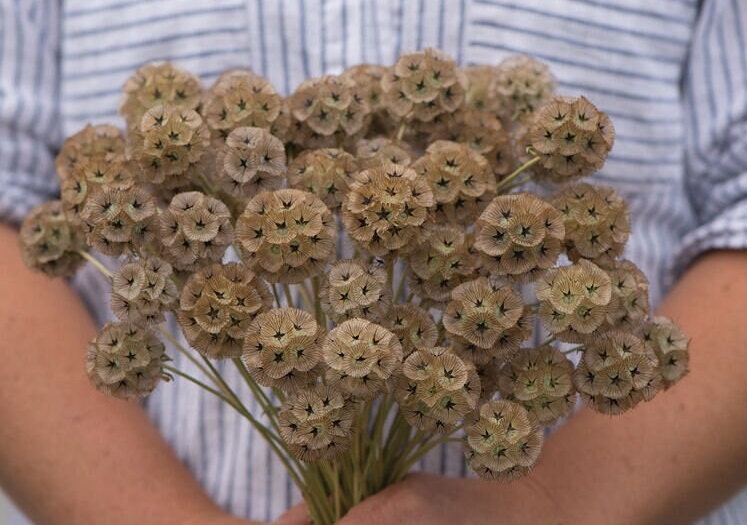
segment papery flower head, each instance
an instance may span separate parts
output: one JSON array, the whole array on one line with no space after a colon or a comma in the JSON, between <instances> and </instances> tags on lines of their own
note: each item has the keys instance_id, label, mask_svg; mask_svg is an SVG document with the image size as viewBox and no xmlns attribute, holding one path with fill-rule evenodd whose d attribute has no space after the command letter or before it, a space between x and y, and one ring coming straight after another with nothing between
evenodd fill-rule
<instances>
[{"instance_id":1,"label":"papery flower head","mask_svg":"<svg viewBox=\"0 0 747 525\"><path fill-rule=\"evenodd\" d=\"M359 169L354 157L343 150L335 148L324 148L313 150L306 150L292 161L288 170L288 182L290 187L307 191L316 195L332 210L336 210L340 208L354 173Z\"/></svg>"},{"instance_id":2,"label":"papery flower head","mask_svg":"<svg viewBox=\"0 0 747 525\"><path fill-rule=\"evenodd\" d=\"M261 192L280 188L284 181L284 176L287 171L285 149L283 143L265 129L257 127L236 127L227 137L221 147L217 156L215 178L222 189L231 195L239 197L252 197Z\"/></svg>"},{"instance_id":3,"label":"papery flower head","mask_svg":"<svg viewBox=\"0 0 747 525\"><path fill-rule=\"evenodd\" d=\"M370 263L363 260L348 259L335 261L327 271L319 293L319 300L323 309L332 320L339 323L352 318L359 317L377 323L381 321L387 312L391 303L391 289L387 281L387 273L383 266L375 263Z\"/></svg>"},{"instance_id":4,"label":"papery flower head","mask_svg":"<svg viewBox=\"0 0 747 525\"><path fill-rule=\"evenodd\" d=\"M409 166L414 155L407 143L396 141L383 137L359 140L356 146L356 159L361 170L378 167L389 164L397 164L403 166Z\"/></svg>"},{"instance_id":5,"label":"papery flower head","mask_svg":"<svg viewBox=\"0 0 747 525\"><path fill-rule=\"evenodd\" d=\"M81 130L66 139L55 159L55 167L60 183L64 182L78 163L89 160L124 156L125 150L125 140L120 129L115 126L106 124L94 125L88 124Z\"/></svg>"},{"instance_id":6,"label":"papery flower head","mask_svg":"<svg viewBox=\"0 0 747 525\"><path fill-rule=\"evenodd\" d=\"M351 79L358 87L361 91L364 99L368 104L370 112L367 118L368 122L363 127L367 129L373 126L379 131L386 132L391 123L387 117L386 112L381 84L381 80L388 70L385 66L364 63L350 67L343 71L342 76Z\"/></svg>"},{"instance_id":7,"label":"papery flower head","mask_svg":"<svg viewBox=\"0 0 747 525\"><path fill-rule=\"evenodd\" d=\"M467 80L467 88L465 98L465 109L480 112L497 116L501 114L501 97L497 96L496 88L500 76L501 81L505 75L497 66L489 65L479 65L462 68L462 70Z\"/></svg>"},{"instance_id":8,"label":"papery flower head","mask_svg":"<svg viewBox=\"0 0 747 525\"><path fill-rule=\"evenodd\" d=\"M662 379L664 388L668 388L680 380L688 373L689 359L689 348L690 340L673 321L665 317L657 316L644 323L640 331L645 345L656 354L658 361L658 372Z\"/></svg>"},{"instance_id":9,"label":"papery flower head","mask_svg":"<svg viewBox=\"0 0 747 525\"><path fill-rule=\"evenodd\" d=\"M456 111L448 124L445 139L465 144L481 155L488 161L493 173L498 180L512 171L516 160L511 136L496 116L485 111L469 110L468 109Z\"/></svg>"},{"instance_id":10,"label":"papery flower head","mask_svg":"<svg viewBox=\"0 0 747 525\"><path fill-rule=\"evenodd\" d=\"M404 358L408 357L412 352L419 348L436 347L439 336L438 328L432 316L425 310L411 303L394 304L388 312L387 321L383 324L397 336L403 349Z\"/></svg>"},{"instance_id":11,"label":"papery flower head","mask_svg":"<svg viewBox=\"0 0 747 525\"><path fill-rule=\"evenodd\" d=\"M495 95L498 101L499 110L506 121L521 119L530 116L549 101L556 87L557 83L548 66L532 57L524 55L518 55L504 59L497 67L495 82Z\"/></svg>"},{"instance_id":12,"label":"papery flower head","mask_svg":"<svg viewBox=\"0 0 747 525\"><path fill-rule=\"evenodd\" d=\"M471 337L472 341L462 336L451 333L447 334L451 345L451 349L462 358L471 362L480 367L485 366L492 361L501 364L515 356L519 351L522 344L532 335L534 318L530 309L524 308L523 312L514 325L499 332L497 339L493 344L486 348L482 342L474 343L475 338Z\"/></svg>"},{"instance_id":13,"label":"papery flower head","mask_svg":"<svg viewBox=\"0 0 747 525\"><path fill-rule=\"evenodd\" d=\"M62 205L60 201L49 201L34 208L26 217L20 230L19 243L21 257L27 266L53 277L63 276L68 277L73 275L84 261L78 252L85 249L83 234L68 221L62 210Z\"/></svg>"},{"instance_id":14,"label":"papery flower head","mask_svg":"<svg viewBox=\"0 0 747 525\"><path fill-rule=\"evenodd\" d=\"M605 269L611 280L612 292L610 302L607 307L607 317L606 326L634 331L638 329L650 312L650 307L648 295L649 285L648 280L642 270L630 261L624 260L615 261Z\"/></svg>"},{"instance_id":15,"label":"papery flower head","mask_svg":"<svg viewBox=\"0 0 747 525\"><path fill-rule=\"evenodd\" d=\"M111 310L122 321L138 324L156 324L164 321L164 312L173 308L177 302L179 293L175 284L171 277L173 272L171 265L155 257L128 262L122 265L113 273L112 281Z\"/></svg>"}]
</instances>

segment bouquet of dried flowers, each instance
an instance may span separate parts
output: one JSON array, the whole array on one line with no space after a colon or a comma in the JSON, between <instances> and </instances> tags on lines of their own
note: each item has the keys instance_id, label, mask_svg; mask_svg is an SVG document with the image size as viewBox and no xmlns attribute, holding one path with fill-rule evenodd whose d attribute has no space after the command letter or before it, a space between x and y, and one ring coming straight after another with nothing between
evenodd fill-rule
<instances>
[{"instance_id":1,"label":"bouquet of dried flowers","mask_svg":"<svg viewBox=\"0 0 747 525\"><path fill-rule=\"evenodd\" d=\"M119 321L105 325L88 347L86 369L95 388L108 395L127 399L148 394L163 380L180 375L220 397L262 433L305 497L315 525L329 525L364 498L403 478L422 456L443 442L463 441L468 466L483 478L507 481L527 474L539 457L545 428L571 413L578 397L601 414L621 414L673 384L688 371L688 340L670 320L649 317L646 276L631 262L620 258L631 230L627 203L611 189L577 182L601 168L615 138L611 120L587 99L554 96L555 81L546 66L527 56L513 57L496 66L461 68L438 50L403 54L393 66L358 65L341 73L308 80L286 99L264 78L248 70L229 70L205 91L196 77L169 63L147 64L126 81L121 109L127 133L108 125L89 126L66 140L56 161L62 199L39 206L21 228L21 249L28 265L53 276L69 276L87 260L111 277L111 307ZM232 360L264 411L255 415L221 376L212 360ZM173 366L161 336L196 363L204 375L196 378ZM159 324L174 314L191 348L185 348ZM113 274L88 249L122 260ZM550 187L547 199L521 189L530 181ZM535 328L546 333L533 340Z\"/></svg>"}]
</instances>

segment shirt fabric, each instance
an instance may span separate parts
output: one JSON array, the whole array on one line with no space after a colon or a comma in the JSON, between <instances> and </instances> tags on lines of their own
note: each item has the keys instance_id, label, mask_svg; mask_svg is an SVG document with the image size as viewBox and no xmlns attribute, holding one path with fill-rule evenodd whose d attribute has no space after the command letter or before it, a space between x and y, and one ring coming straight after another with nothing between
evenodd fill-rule
<instances>
[{"instance_id":1,"label":"shirt fabric","mask_svg":"<svg viewBox=\"0 0 747 525\"><path fill-rule=\"evenodd\" d=\"M209 86L225 68L244 67L266 76L285 95L304 80L363 62L392 64L401 53L434 45L464 64L495 64L510 54L530 54L550 65L564 95L584 94L612 117L618 136L605 168L591 180L613 186L627 199L633 219L633 232L626 254L650 276L652 305L656 305L676 277L697 255L714 248L747 248L747 8L741 0L520 0L0 0L0 218L17 224L34 205L55 196L58 190L53 168L54 154L63 139L89 123L123 123L116 113L124 79L150 60L170 60L196 74ZM235 514L261 520L274 518L299 498L283 468L256 432L227 406L185 380L162 385L144 402L151 417L179 456L220 505ZM74 281L99 323L108 315L108 283L86 267ZM438 448L419 467L457 477L467 474L460 445ZM701 523L712 525L747 524L747 490ZM255 413L259 409L230 363L218 365ZM199 377L199 372L172 350L177 365Z\"/></svg>"}]
</instances>

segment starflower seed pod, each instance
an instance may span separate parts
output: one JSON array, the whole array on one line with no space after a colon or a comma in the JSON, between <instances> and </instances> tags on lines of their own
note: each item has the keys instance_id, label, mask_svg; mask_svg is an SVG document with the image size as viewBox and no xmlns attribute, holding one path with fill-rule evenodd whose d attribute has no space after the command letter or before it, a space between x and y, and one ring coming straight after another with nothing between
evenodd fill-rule
<instances>
[{"instance_id":1,"label":"starflower seed pod","mask_svg":"<svg viewBox=\"0 0 747 525\"><path fill-rule=\"evenodd\" d=\"M226 249L233 241L233 227L230 221L231 213L222 201L199 192L186 192L175 195L168 207L160 216L160 239L164 248L163 255L177 270L192 271L203 265L218 262L222 259Z\"/></svg>"},{"instance_id":2,"label":"starflower seed pod","mask_svg":"<svg viewBox=\"0 0 747 525\"><path fill-rule=\"evenodd\" d=\"M60 182L64 183L78 163L88 160L123 156L125 152L125 141L120 129L112 125L102 124L94 126L89 124L81 130L67 138L63 144L55 160L55 167Z\"/></svg>"},{"instance_id":3,"label":"starflower seed pod","mask_svg":"<svg viewBox=\"0 0 747 525\"><path fill-rule=\"evenodd\" d=\"M542 271L554 265L561 251L565 230L560 213L551 205L528 193L500 195L492 200L477 220L475 226L475 249L483 254L482 264L491 275L507 275L522 281L535 279Z\"/></svg>"},{"instance_id":4,"label":"starflower seed pod","mask_svg":"<svg viewBox=\"0 0 747 525\"><path fill-rule=\"evenodd\" d=\"M277 191L260 193L251 200L237 221L236 238L247 262L269 282L295 283L322 273L326 264L334 254L337 234L332 214L320 199L311 193L294 189L282 189Z\"/></svg>"},{"instance_id":5,"label":"starflower seed pod","mask_svg":"<svg viewBox=\"0 0 747 525\"><path fill-rule=\"evenodd\" d=\"M144 396L152 392L163 375L161 367L165 352L164 344L149 329L128 323L107 323L88 345L86 367L88 377L97 390L109 396L126 399Z\"/></svg>"},{"instance_id":6,"label":"starflower seed pod","mask_svg":"<svg viewBox=\"0 0 747 525\"><path fill-rule=\"evenodd\" d=\"M665 388L669 388L688 373L690 339L686 337L679 327L668 318L657 316L645 323L640 330L642 338L646 347L654 352L658 359L658 371Z\"/></svg>"},{"instance_id":7,"label":"starflower seed pod","mask_svg":"<svg viewBox=\"0 0 747 525\"><path fill-rule=\"evenodd\" d=\"M393 382L393 388L402 412L409 424L415 428L431 432L448 432L463 420L465 416L475 408L480 395L480 381L473 365L461 359L447 348L441 347L416 349L403 363L402 369Z\"/></svg>"},{"instance_id":8,"label":"starflower seed pod","mask_svg":"<svg viewBox=\"0 0 747 525\"><path fill-rule=\"evenodd\" d=\"M499 390L499 381L502 361L495 359L493 359L483 364L475 364L476 371L480 380L481 388L481 394L478 403L493 399Z\"/></svg>"},{"instance_id":9,"label":"starflower seed pod","mask_svg":"<svg viewBox=\"0 0 747 525\"><path fill-rule=\"evenodd\" d=\"M498 116L501 112L501 97L496 96L497 83L499 79L505 80L505 72L499 70L498 66L488 65L481 65L462 68L468 82L467 87L464 105L466 109Z\"/></svg>"},{"instance_id":10,"label":"starflower seed pod","mask_svg":"<svg viewBox=\"0 0 747 525\"><path fill-rule=\"evenodd\" d=\"M282 98L266 78L249 70L232 69L223 72L210 89L205 93L204 106L202 112L210 129L216 133L210 134L215 138L225 140L231 132L240 127L251 127L269 130L280 116L283 103Z\"/></svg>"},{"instance_id":11,"label":"starflower seed pod","mask_svg":"<svg viewBox=\"0 0 747 525\"><path fill-rule=\"evenodd\" d=\"M612 296L612 285L610 277L605 271L589 261L582 259L578 263L549 270L544 276L537 281L535 292L540 302L538 314L545 327L561 341L574 342L582 342L605 322Z\"/></svg>"},{"instance_id":12,"label":"starflower seed pod","mask_svg":"<svg viewBox=\"0 0 747 525\"><path fill-rule=\"evenodd\" d=\"M508 57L498 65L495 83L495 93L502 116L507 122L528 117L549 101L557 85L556 81L547 65L531 57L524 55Z\"/></svg>"},{"instance_id":13,"label":"starflower seed pod","mask_svg":"<svg viewBox=\"0 0 747 525\"><path fill-rule=\"evenodd\" d=\"M452 291L456 286L473 278L477 265L477 256L470 248L467 235L458 227L446 225L437 225L428 227L424 233L424 239L419 248L405 257L411 274L409 280L412 290L422 299L426 299L435 303L444 303L450 300Z\"/></svg>"},{"instance_id":14,"label":"starflower seed pod","mask_svg":"<svg viewBox=\"0 0 747 525\"><path fill-rule=\"evenodd\" d=\"M87 244L102 253L113 256L137 252L140 248L153 241L155 234L156 205L152 196L142 188L135 186L124 190L105 187L96 189L88 199L80 214L81 219L88 225Z\"/></svg>"},{"instance_id":15,"label":"starflower seed pod","mask_svg":"<svg viewBox=\"0 0 747 525\"><path fill-rule=\"evenodd\" d=\"M543 425L550 425L570 414L575 403L575 390L572 378L574 371L573 363L557 349L548 345L523 350L517 356L503 366L499 378L499 389L502 397L520 403Z\"/></svg>"},{"instance_id":16,"label":"starflower seed pod","mask_svg":"<svg viewBox=\"0 0 747 525\"><path fill-rule=\"evenodd\" d=\"M432 316L425 310L411 303L393 305L389 311L387 319L384 325L397 336L403 349L403 357L406 358L418 348L429 347L436 347L439 336L438 328Z\"/></svg>"},{"instance_id":17,"label":"starflower seed pod","mask_svg":"<svg viewBox=\"0 0 747 525\"><path fill-rule=\"evenodd\" d=\"M611 301L608 305L606 325L610 328L615 328L635 331L649 314L650 308L648 296L648 281L644 273L632 262L625 260L620 260L612 263L606 270L611 279L612 287Z\"/></svg>"},{"instance_id":18,"label":"starflower seed pod","mask_svg":"<svg viewBox=\"0 0 747 525\"><path fill-rule=\"evenodd\" d=\"M282 186L284 176L287 171L285 149L283 143L264 129L257 127L237 127L228 135L217 156L217 162L216 179L221 188L232 196L241 197L252 197L263 191L278 189Z\"/></svg>"},{"instance_id":19,"label":"starflower seed pod","mask_svg":"<svg viewBox=\"0 0 747 525\"><path fill-rule=\"evenodd\" d=\"M414 155L407 143L394 141L390 139L382 137L360 140L356 145L356 159L360 170L373 168L389 164L396 164L404 166L409 166Z\"/></svg>"},{"instance_id":20,"label":"starflower seed pod","mask_svg":"<svg viewBox=\"0 0 747 525\"><path fill-rule=\"evenodd\" d=\"M61 201L49 201L34 208L26 217L21 227L19 240L20 254L25 264L30 268L44 273L52 277L71 277L84 262L78 251L86 250L82 235L66 218L62 211Z\"/></svg>"},{"instance_id":21,"label":"starflower seed pod","mask_svg":"<svg viewBox=\"0 0 747 525\"><path fill-rule=\"evenodd\" d=\"M113 313L122 321L144 325L157 324L164 321L164 312L171 309L176 305L179 294L176 286L172 278L172 266L156 257L152 257L123 264L114 273L112 277L112 292L110 305Z\"/></svg>"},{"instance_id":22,"label":"starflower seed pod","mask_svg":"<svg viewBox=\"0 0 747 525\"><path fill-rule=\"evenodd\" d=\"M492 361L500 364L514 357L519 352L521 345L532 335L533 325L533 317L530 311L525 308L515 325L500 332L494 344L488 348L483 348L461 336L453 334L448 335L452 350L463 359L468 360L478 366L482 366Z\"/></svg>"},{"instance_id":23,"label":"starflower seed pod","mask_svg":"<svg viewBox=\"0 0 747 525\"><path fill-rule=\"evenodd\" d=\"M385 105L392 118L398 121L416 121L429 122L442 113L451 113L458 109L463 103L467 84L467 80L464 74L457 66L455 61L436 49L428 48L424 50L400 56L397 62L383 78L381 83Z\"/></svg>"},{"instance_id":24,"label":"starflower seed pod","mask_svg":"<svg viewBox=\"0 0 747 525\"><path fill-rule=\"evenodd\" d=\"M388 310L391 303L391 290L387 282L387 274L383 266L361 260L347 259L333 262L325 277L319 292L319 299L322 307L330 319L337 323L341 323L346 320L358 317L377 323L381 322Z\"/></svg>"},{"instance_id":25,"label":"starflower seed pod","mask_svg":"<svg viewBox=\"0 0 747 525\"><path fill-rule=\"evenodd\" d=\"M582 96L578 98L554 97L552 101L538 111L529 130L530 145L542 161L533 168L534 178L541 182L564 183L588 176L601 169L614 142L614 129L608 116Z\"/></svg>"},{"instance_id":26,"label":"starflower seed pod","mask_svg":"<svg viewBox=\"0 0 747 525\"><path fill-rule=\"evenodd\" d=\"M339 391L359 399L371 399L383 391L389 378L402 363L402 348L396 335L382 326L360 318L354 318L342 323L329 332L324 342L322 352L323 358L328 367L325 377L327 384Z\"/></svg>"},{"instance_id":27,"label":"starflower seed pod","mask_svg":"<svg viewBox=\"0 0 747 525\"><path fill-rule=\"evenodd\" d=\"M481 405L472 422L466 426L465 453L469 467L482 478L501 481L511 481L528 474L538 459L543 443L543 434L535 419L520 405L511 401L502 399L489 401Z\"/></svg>"},{"instance_id":28,"label":"starflower seed pod","mask_svg":"<svg viewBox=\"0 0 747 525\"><path fill-rule=\"evenodd\" d=\"M420 229L428 217L428 211L435 203L432 191L427 182L420 178L414 170L401 166L392 164L359 172L351 186L342 208L342 221L353 240L361 248L376 256L380 257L393 253L404 253L415 248Z\"/></svg>"},{"instance_id":29,"label":"starflower seed pod","mask_svg":"<svg viewBox=\"0 0 747 525\"><path fill-rule=\"evenodd\" d=\"M524 313L524 304L518 292L511 285L481 277L458 285L451 293L451 301L447 304L442 320L445 330L451 334L459 336L480 348L489 349L497 343L505 331L515 327Z\"/></svg>"},{"instance_id":30,"label":"starflower seed pod","mask_svg":"<svg viewBox=\"0 0 747 525\"><path fill-rule=\"evenodd\" d=\"M353 174L358 170L357 162L353 156L343 150L335 148L324 148L315 150L306 150L293 160L288 169L288 182L291 187L307 191L316 195L332 210L338 210L342 204Z\"/></svg>"},{"instance_id":31,"label":"starflower seed pod","mask_svg":"<svg viewBox=\"0 0 747 525\"><path fill-rule=\"evenodd\" d=\"M198 78L185 70L167 62L150 62L139 69L124 83L124 96L118 112L126 119L128 129L139 126L142 117L150 109L161 105L168 104L190 110L196 110L200 104L202 89Z\"/></svg>"},{"instance_id":32,"label":"starflower seed pod","mask_svg":"<svg viewBox=\"0 0 747 525\"><path fill-rule=\"evenodd\" d=\"M614 260L621 255L630 234L630 215L625 201L610 188L592 186L588 184L576 184L564 188L553 198L552 203L561 212L565 228L565 245L569 258L576 261L582 258L589 259L604 267L612 265Z\"/></svg>"},{"instance_id":33,"label":"starflower seed pod","mask_svg":"<svg viewBox=\"0 0 747 525\"><path fill-rule=\"evenodd\" d=\"M153 107L144 114L137 128L131 129L128 138L128 154L139 163L141 178L147 183L169 187L182 185L188 182L192 172L198 171L199 163L210 147L209 129L197 112L189 108L167 104Z\"/></svg>"},{"instance_id":34,"label":"starflower seed pod","mask_svg":"<svg viewBox=\"0 0 747 525\"><path fill-rule=\"evenodd\" d=\"M292 393L311 387L321 373L319 365L322 357L322 344L325 331L308 312L292 308L283 308L268 311L257 315L247 329L243 347L242 359L251 374L260 385L270 388L277 388L285 392Z\"/></svg>"},{"instance_id":35,"label":"starflower seed pod","mask_svg":"<svg viewBox=\"0 0 747 525\"><path fill-rule=\"evenodd\" d=\"M238 357L242 354L242 343L251 321L259 314L270 308L272 301L272 296L268 286L250 269L241 263L229 263L225 265L218 263L197 270L192 273L182 289L177 315L178 321L187 340L191 345L207 357L220 359Z\"/></svg>"},{"instance_id":36,"label":"starflower seed pod","mask_svg":"<svg viewBox=\"0 0 747 525\"><path fill-rule=\"evenodd\" d=\"M641 339L632 334L620 331L610 331L596 336L585 344L582 358L573 376L574 385L584 400L592 409L605 414L619 414L632 408L645 398L644 394L657 374L657 358L653 350L646 347Z\"/></svg>"},{"instance_id":37,"label":"starflower seed pod","mask_svg":"<svg viewBox=\"0 0 747 525\"><path fill-rule=\"evenodd\" d=\"M466 144L474 151L483 156L488 162L497 180L499 180L512 171L516 161L513 151L511 136L503 126L498 118L492 114L484 111L468 110L459 110L453 114L453 118L449 125L448 140Z\"/></svg>"},{"instance_id":38,"label":"starflower seed pod","mask_svg":"<svg viewBox=\"0 0 747 525\"><path fill-rule=\"evenodd\" d=\"M317 384L290 394L282 404L278 417L281 436L295 457L307 462L323 460L332 460L347 449L353 437L353 425L356 405L335 389L321 384Z\"/></svg>"}]
</instances>

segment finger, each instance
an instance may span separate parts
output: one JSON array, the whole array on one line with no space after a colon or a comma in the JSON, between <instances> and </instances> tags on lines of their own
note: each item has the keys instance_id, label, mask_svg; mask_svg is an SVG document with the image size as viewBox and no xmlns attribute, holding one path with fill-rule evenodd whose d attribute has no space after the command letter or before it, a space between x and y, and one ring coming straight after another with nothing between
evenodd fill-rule
<instances>
[{"instance_id":1,"label":"finger","mask_svg":"<svg viewBox=\"0 0 747 525\"><path fill-rule=\"evenodd\" d=\"M301 502L290 509L279 518L275 523L275 525L313 525L306 506L304 502Z\"/></svg>"}]
</instances>

